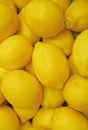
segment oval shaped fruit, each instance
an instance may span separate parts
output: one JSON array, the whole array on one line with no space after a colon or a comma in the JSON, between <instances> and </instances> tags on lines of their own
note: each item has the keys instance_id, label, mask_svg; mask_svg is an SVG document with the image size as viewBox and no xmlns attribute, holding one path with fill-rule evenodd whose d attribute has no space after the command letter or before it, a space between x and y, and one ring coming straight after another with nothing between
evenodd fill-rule
<instances>
[{"instance_id":1,"label":"oval shaped fruit","mask_svg":"<svg viewBox=\"0 0 88 130\"><path fill-rule=\"evenodd\" d=\"M65 12L65 24L66 28L71 29L73 31L79 32L83 31L83 30L88 28L88 10L87 12L88 8L88 0L77 0L76 2L76 0L72 2L68 7Z\"/></svg>"},{"instance_id":2,"label":"oval shaped fruit","mask_svg":"<svg viewBox=\"0 0 88 130\"><path fill-rule=\"evenodd\" d=\"M58 33L63 30L64 26L64 21L63 10L56 4L50 0L31 0L33 1L29 2L30 3L26 5L22 10L22 14L27 24L34 34L35 34L41 37L52 37L56 35Z\"/></svg>"},{"instance_id":3,"label":"oval shaped fruit","mask_svg":"<svg viewBox=\"0 0 88 130\"><path fill-rule=\"evenodd\" d=\"M52 122L53 126L52 124L52 129L55 130L88 130L88 120L84 117L86 116L82 116L84 115L80 113L81 112L75 111L75 110L68 107L59 107L61 108L57 108L54 114Z\"/></svg>"},{"instance_id":4,"label":"oval shaped fruit","mask_svg":"<svg viewBox=\"0 0 88 130\"><path fill-rule=\"evenodd\" d=\"M70 106L75 109L79 111L88 111L88 97L87 99L88 91L88 79L83 77L79 75L72 75L66 83L63 90L63 94L65 99L69 105Z\"/></svg>"},{"instance_id":5,"label":"oval shaped fruit","mask_svg":"<svg viewBox=\"0 0 88 130\"><path fill-rule=\"evenodd\" d=\"M64 83L65 83L69 76L70 71L68 62L65 56L62 51L53 45L47 43L41 42L37 42L39 43L36 43L33 53L32 58L32 62L34 69L34 71L37 77L42 84L47 87L55 88L60 89L62 88Z\"/></svg>"},{"instance_id":6,"label":"oval shaped fruit","mask_svg":"<svg viewBox=\"0 0 88 130\"><path fill-rule=\"evenodd\" d=\"M9 5L2 2L0 2L0 18L1 16L0 25L0 41L1 41L14 34L14 32L15 34L18 29L19 27L19 21L18 17L16 13L16 11L9 7Z\"/></svg>"},{"instance_id":7,"label":"oval shaped fruit","mask_svg":"<svg viewBox=\"0 0 88 130\"><path fill-rule=\"evenodd\" d=\"M11 108L5 105L1 106L0 107L0 129L3 130L20 130L20 123L16 114Z\"/></svg>"},{"instance_id":8,"label":"oval shaped fruit","mask_svg":"<svg viewBox=\"0 0 88 130\"><path fill-rule=\"evenodd\" d=\"M16 70L9 72L6 76L5 75L1 84L1 86L2 92L5 97L13 106L13 107L21 109L32 109L32 108L40 106L41 101L42 103L43 93L42 88L40 84L36 78L32 75L22 70Z\"/></svg>"},{"instance_id":9,"label":"oval shaped fruit","mask_svg":"<svg viewBox=\"0 0 88 130\"><path fill-rule=\"evenodd\" d=\"M88 77L88 29L85 30L78 35L74 43L72 53L73 60L75 67L76 67L79 74L85 77Z\"/></svg>"},{"instance_id":10,"label":"oval shaped fruit","mask_svg":"<svg viewBox=\"0 0 88 130\"><path fill-rule=\"evenodd\" d=\"M31 59L33 48L32 44L23 36L21 35L15 35L11 36L3 41L0 45L0 66L8 70L12 70L21 68L25 66Z\"/></svg>"}]
</instances>

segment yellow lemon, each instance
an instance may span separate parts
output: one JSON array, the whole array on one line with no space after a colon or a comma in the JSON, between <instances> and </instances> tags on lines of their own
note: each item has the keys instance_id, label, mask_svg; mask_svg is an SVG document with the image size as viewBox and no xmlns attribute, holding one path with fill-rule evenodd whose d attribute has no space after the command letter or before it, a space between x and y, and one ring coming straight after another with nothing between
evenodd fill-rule
<instances>
[{"instance_id":1,"label":"yellow lemon","mask_svg":"<svg viewBox=\"0 0 88 130\"><path fill-rule=\"evenodd\" d=\"M73 60L78 72L83 76L86 77L88 77L88 43L87 45L88 39L88 30L87 30L83 31L83 32L79 34L74 43L72 53Z\"/></svg>"},{"instance_id":2,"label":"yellow lemon","mask_svg":"<svg viewBox=\"0 0 88 130\"><path fill-rule=\"evenodd\" d=\"M15 4L21 9L28 4L31 0L14 0Z\"/></svg>"},{"instance_id":3,"label":"yellow lemon","mask_svg":"<svg viewBox=\"0 0 88 130\"><path fill-rule=\"evenodd\" d=\"M34 117L32 121L32 126L35 127L41 128L52 129L52 120L55 110L56 109L45 108L41 108Z\"/></svg>"},{"instance_id":4,"label":"yellow lemon","mask_svg":"<svg viewBox=\"0 0 88 130\"><path fill-rule=\"evenodd\" d=\"M5 76L4 77L2 81L1 86L3 94L8 101L16 108L23 109L32 109L32 108L40 106L41 100L42 102L43 94L42 88L41 86L37 79L32 75L22 70L15 70L10 72Z\"/></svg>"},{"instance_id":5,"label":"yellow lemon","mask_svg":"<svg viewBox=\"0 0 88 130\"><path fill-rule=\"evenodd\" d=\"M21 130L29 130L29 129L31 126L31 122L29 121L25 121L27 122L21 123Z\"/></svg>"},{"instance_id":6,"label":"yellow lemon","mask_svg":"<svg viewBox=\"0 0 88 130\"><path fill-rule=\"evenodd\" d=\"M11 8L16 10L16 6L13 0L0 0L0 2L2 2L10 6Z\"/></svg>"},{"instance_id":7,"label":"yellow lemon","mask_svg":"<svg viewBox=\"0 0 88 130\"><path fill-rule=\"evenodd\" d=\"M68 107L59 107L61 108L57 108L54 114L52 123L53 125L52 124L53 129L51 130L88 130L88 120L84 117L86 116L84 116L79 112L72 109Z\"/></svg>"},{"instance_id":8,"label":"yellow lemon","mask_svg":"<svg viewBox=\"0 0 88 130\"><path fill-rule=\"evenodd\" d=\"M76 67L74 63L72 54L71 54L68 59L70 67L70 70L71 74L77 74L78 72Z\"/></svg>"},{"instance_id":9,"label":"yellow lemon","mask_svg":"<svg viewBox=\"0 0 88 130\"><path fill-rule=\"evenodd\" d=\"M59 33L54 37L53 38L43 39L44 42L47 42L54 45L62 50L66 56L70 55L70 53L71 53L74 41L73 35L72 34L70 30L64 29L66 30L64 30Z\"/></svg>"},{"instance_id":10,"label":"yellow lemon","mask_svg":"<svg viewBox=\"0 0 88 130\"><path fill-rule=\"evenodd\" d=\"M37 107L29 109L24 110L26 109L24 109L14 108L15 111L19 117L22 123L23 122L24 122L34 117L37 112L39 108L39 106L37 106Z\"/></svg>"},{"instance_id":11,"label":"yellow lemon","mask_svg":"<svg viewBox=\"0 0 88 130\"><path fill-rule=\"evenodd\" d=\"M85 78L79 75L75 74L76 75L72 75L66 83L63 90L63 94L65 99L69 105L70 106L75 109L79 111L88 111L88 97L87 99L88 91L88 79Z\"/></svg>"},{"instance_id":12,"label":"yellow lemon","mask_svg":"<svg viewBox=\"0 0 88 130\"><path fill-rule=\"evenodd\" d=\"M23 67L31 60L32 52L33 48L32 45L24 36L20 35L14 35L12 36L11 36L3 41L0 45L0 66L6 69L11 70L18 69Z\"/></svg>"},{"instance_id":13,"label":"yellow lemon","mask_svg":"<svg viewBox=\"0 0 88 130\"><path fill-rule=\"evenodd\" d=\"M34 44L35 43L38 41L39 41L40 38L33 33L28 27L21 13L17 16L19 16L20 25L19 32L18 30L17 34L20 34L24 36L31 42Z\"/></svg>"},{"instance_id":14,"label":"yellow lemon","mask_svg":"<svg viewBox=\"0 0 88 130\"><path fill-rule=\"evenodd\" d=\"M32 63L32 61L28 63L25 67L25 71L26 71L34 75L35 75L34 69Z\"/></svg>"},{"instance_id":15,"label":"yellow lemon","mask_svg":"<svg viewBox=\"0 0 88 130\"><path fill-rule=\"evenodd\" d=\"M0 107L0 130L20 130L20 124L17 116L15 112L9 107L5 105L1 106Z\"/></svg>"},{"instance_id":16,"label":"yellow lemon","mask_svg":"<svg viewBox=\"0 0 88 130\"><path fill-rule=\"evenodd\" d=\"M80 32L87 28L88 28L88 10L87 12L88 8L88 0L76 0L78 1L73 1L68 7L65 12L65 22L66 28L71 29L73 31Z\"/></svg>"},{"instance_id":17,"label":"yellow lemon","mask_svg":"<svg viewBox=\"0 0 88 130\"><path fill-rule=\"evenodd\" d=\"M27 24L32 31L37 35L41 37L52 37L56 35L56 34L62 30L63 30L64 26L64 22L63 11L59 6L50 0L31 0L33 1L29 2L30 3L26 5L22 10L22 14Z\"/></svg>"},{"instance_id":18,"label":"yellow lemon","mask_svg":"<svg viewBox=\"0 0 88 130\"><path fill-rule=\"evenodd\" d=\"M46 43L46 44L43 42L40 42L36 43L33 53L32 58L32 62L34 70L35 73L37 77L42 84L47 87L55 88L59 89L62 88L64 83L65 83L69 76L70 71L68 62L63 52L58 48L53 45Z\"/></svg>"},{"instance_id":19,"label":"yellow lemon","mask_svg":"<svg viewBox=\"0 0 88 130\"><path fill-rule=\"evenodd\" d=\"M70 2L70 0L51 0L57 4L65 11L68 6L69 6Z\"/></svg>"},{"instance_id":20,"label":"yellow lemon","mask_svg":"<svg viewBox=\"0 0 88 130\"><path fill-rule=\"evenodd\" d=\"M13 9L9 7L10 6L2 2L0 2L0 18L1 16L0 25L0 41L4 40L5 39L9 36L15 33L18 29L19 25L19 21L16 13L14 9L13 11Z\"/></svg>"},{"instance_id":21,"label":"yellow lemon","mask_svg":"<svg viewBox=\"0 0 88 130\"><path fill-rule=\"evenodd\" d=\"M58 90L59 89L52 88L44 87L44 97L41 105L44 107L49 108L54 108L58 107L62 105L64 101L63 93L62 89Z\"/></svg>"}]
</instances>

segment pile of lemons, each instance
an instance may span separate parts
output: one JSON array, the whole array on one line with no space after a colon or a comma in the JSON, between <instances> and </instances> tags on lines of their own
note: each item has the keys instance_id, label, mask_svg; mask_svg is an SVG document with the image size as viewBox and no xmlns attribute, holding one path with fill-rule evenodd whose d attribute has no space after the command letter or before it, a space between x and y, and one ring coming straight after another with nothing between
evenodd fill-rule
<instances>
[{"instance_id":1,"label":"pile of lemons","mask_svg":"<svg viewBox=\"0 0 88 130\"><path fill-rule=\"evenodd\" d=\"M88 130L88 0L72 0L74 1L66 0L0 0L0 64L0 130Z\"/></svg>"}]
</instances>

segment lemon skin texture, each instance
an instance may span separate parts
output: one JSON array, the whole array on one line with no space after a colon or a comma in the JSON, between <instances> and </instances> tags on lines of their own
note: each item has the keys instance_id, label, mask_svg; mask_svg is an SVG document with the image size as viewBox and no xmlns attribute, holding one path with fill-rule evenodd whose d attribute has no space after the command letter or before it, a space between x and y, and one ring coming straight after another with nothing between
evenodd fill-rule
<instances>
[{"instance_id":1,"label":"lemon skin texture","mask_svg":"<svg viewBox=\"0 0 88 130\"><path fill-rule=\"evenodd\" d=\"M33 128L34 127L41 128L50 129L51 130L52 128L52 120L55 110L56 109L45 108L41 108L33 118L32 123Z\"/></svg>"},{"instance_id":2,"label":"lemon skin texture","mask_svg":"<svg viewBox=\"0 0 88 130\"><path fill-rule=\"evenodd\" d=\"M43 98L43 91L41 86L37 79L32 75L28 73L23 70L15 70L10 72L5 76L4 76L1 86L2 92L5 97L8 101L9 102L13 105L13 107L21 109L32 109L32 108L40 106L41 103Z\"/></svg>"},{"instance_id":3,"label":"lemon skin texture","mask_svg":"<svg viewBox=\"0 0 88 130\"><path fill-rule=\"evenodd\" d=\"M10 7L9 5L4 3L5 2L0 2L0 18L1 16L0 25L0 41L1 41L12 35L16 33L19 28L19 20L17 14L15 10L11 8Z\"/></svg>"},{"instance_id":4,"label":"lemon skin texture","mask_svg":"<svg viewBox=\"0 0 88 130\"><path fill-rule=\"evenodd\" d=\"M39 108L39 106L29 109L22 109L16 108L14 107L15 112L16 112L19 117L22 123L23 122L24 123L28 120L34 117L37 112L38 112Z\"/></svg>"},{"instance_id":5,"label":"lemon skin texture","mask_svg":"<svg viewBox=\"0 0 88 130\"><path fill-rule=\"evenodd\" d=\"M61 7L60 7L56 4L50 0L31 0L33 1L29 2L29 4L22 9L22 14L27 24L31 30L35 34L38 36L43 37L52 37L54 36L62 30L64 29L64 20L63 11Z\"/></svg>"},{"instance_id":6,"label":"lemon skin texture","mask_svg":"<svg viewBox=\"0 0 88 130\"><path fill-rule=\"evenodd\" d=\"M71 31L66 29L62 30L64 31L59 32L56 36L51 38L46 38L42 40L47 43L47 42L54 45L63 51L63 53L67 56L69 56L71 54L74 41L74 38Z\"/></svg>"},{"instance_id":7,"label":"lemon skin texture","mask_svg":"<svg viewBox=\"0 0 88 130\"><path fill-rule=\"evenodd\" d=\"M66 83L63 90L63 94L65 99L69 105L70 106L75 109L79 111L88 111L88 101L87 97L88 93L88 79L85 78L77 74L73 75L72 75Z\"/></svg>"},{"instance_id":8,"label":"lemon skin texture","mask_svg":"<svg viewBox=\"0 0 88 130\"><path fill-rule=\"evenodd\" d=\"M20 130L20 122L16 114L13 110L14 109L12 109L6 105L2 105L0 108L0 129L3 130Z\"/></svg>"},{"instance_id":9,"label":"lemon skin texture","mask_svg":"<svg viewBox=\"0 0 88 130\"><path fill-rule=\"evenodd\" d=\"M12 70L21 68L23 67L31 60L33 48L32 44L23 36L21 35L15 35L11 36L3 41L0 45L0 66L8 70Z\"/></svg>"},{"instance_id":10,"label":"lemon skin texture","mask_svg":"<svg viewBox=\"0 0 88 130\"><path fill-rule=\"evenodd\" d=\"M61 106L65 100L64 101L63 93L63 89L58 90L58 89L46 87L44 87L44 97L41 105L46 108L56 108Z\"/></svg>"},{"instance_id":11,"label":"lemon skin texture","mask_svg":"<svg viewBox=\"0 0 88 130\"><path fill-rule=\"evenodd\" d=\"M79 74L85 77L88 77L88 43L87 45L88 37L88 29L85 30L79 34L74 43L72 51L72 55L74 64Z\"/></svg>"},{"instance_id":12,"label":"lemon skin texture","mask_svg":"<svg viewBox=\"0 0 88 130\"><path fill-rule=\"evenodd\" d=\"M75 111L75 110L68 107L59 107L61 108L57 108L54 114L52 124L52 129L55 130L82 130L80 129L85 130L87 130L88 128L88 120L84 117L86 116L84 116L80 113L77 111Z\"/></svg>"},{"instance_id":13,"label":"lemon skin texture","mask_svg":"<svg viewBox=\"0 0 88 130\"><path fill-rule=\"evenodd\" d=\"M77 32L81 32L86 29L88 28L88 10L87 12L88 8L88 1L86 0L76 0L78 1L73 1L68 7L65 11L65 27L73 31Z\"/></svg>"},{"instance_id":14,"label":"lemon skin texture","mask_svg":"<svg viewBox=\"0 0 88 130\"><path fill-rule=\"evenodd\" d=\"M47 87L60 89L63 88L63 84L65 83L69 76L70 72L70 70L68 62L63 52L59 49L53 45L47 43L41 42L37 42L33 51L32 59L32 63L33 65L34 71L38 79L43 85Z\"/></svg>"},{"instance_id":15,"label":"lemon skin texture","mask_svg":"<svg viewBox=\"0 0 88 130\"><path fill-rule=\"evenodd\" d=\"M40 37L39 37L33 33L27 25L25 21L23 15L22 17L22 13L19 13L18 18L19 16L20 25L19 29L17 33L18 34L25 36L29 41L30 42L34 45L36 42L40 40Z\"/></svg>"},{"instance_id":16,"label":"lemon skin texture","mask_svg":"<svg viewBox=\"0 0 88 130\"><path fill-rule=\"evenodd\" d=\"M68 6L69 6L70 2L70 0L51 0L57 4L65 11Z\"/></svg>"}]
</instances>

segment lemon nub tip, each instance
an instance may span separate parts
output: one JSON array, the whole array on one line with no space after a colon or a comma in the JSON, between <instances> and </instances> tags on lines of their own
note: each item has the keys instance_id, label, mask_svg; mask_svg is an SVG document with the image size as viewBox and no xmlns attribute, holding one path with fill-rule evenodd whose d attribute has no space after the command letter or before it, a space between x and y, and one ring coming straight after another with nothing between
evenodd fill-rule
<instances>
[{"instance_id":1,"label":"lemon nub tip","mask_svg":"<svg viewBox=\"0 0 88 130\"><path fill-rule=\"evenodd\" d=\"M66 28L70 27L70 21L68 20L65 21L65 26Z\"/></svg>"}]
</instances>

